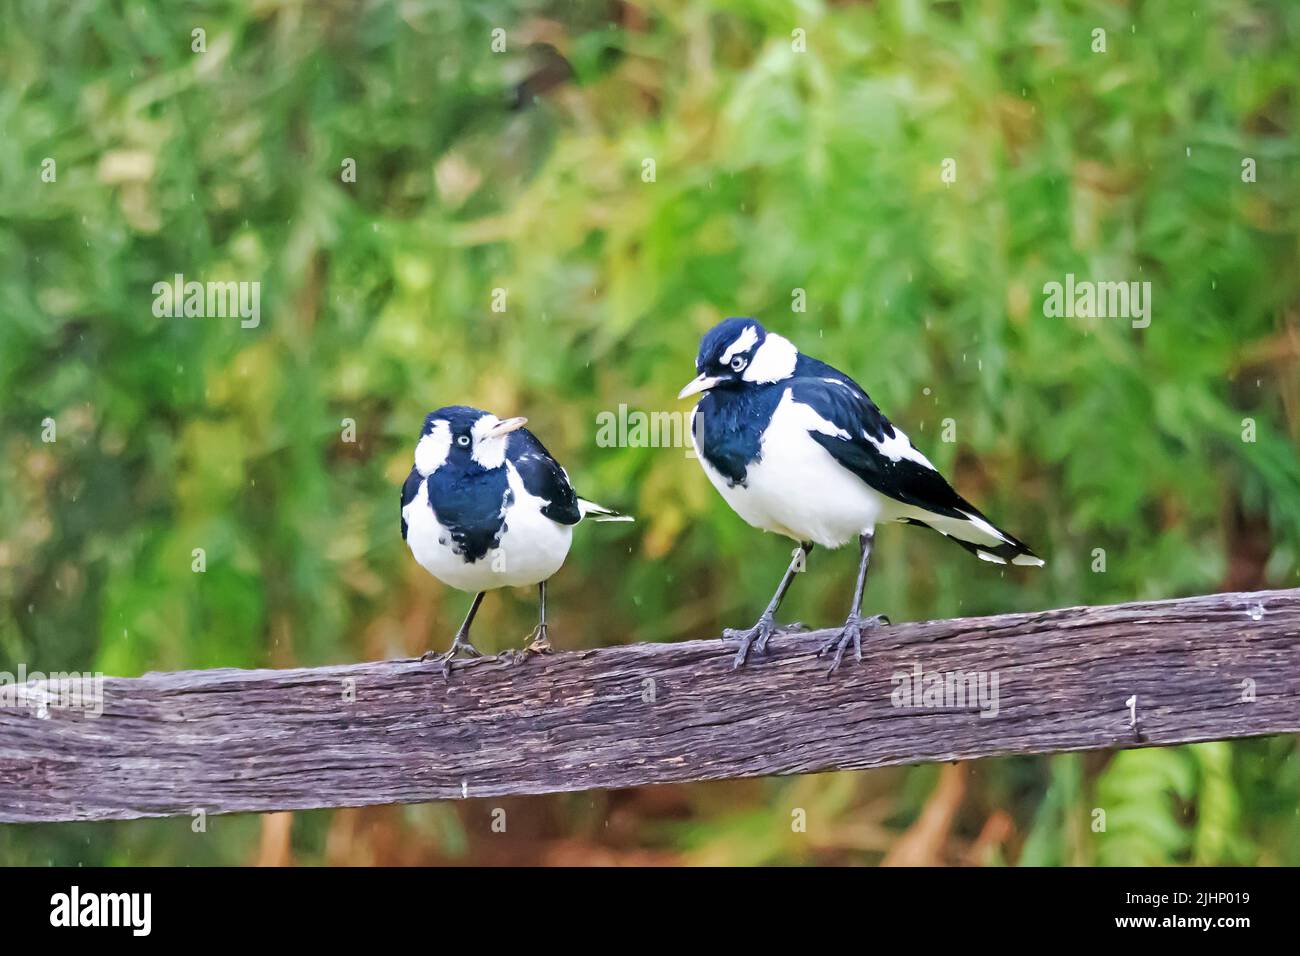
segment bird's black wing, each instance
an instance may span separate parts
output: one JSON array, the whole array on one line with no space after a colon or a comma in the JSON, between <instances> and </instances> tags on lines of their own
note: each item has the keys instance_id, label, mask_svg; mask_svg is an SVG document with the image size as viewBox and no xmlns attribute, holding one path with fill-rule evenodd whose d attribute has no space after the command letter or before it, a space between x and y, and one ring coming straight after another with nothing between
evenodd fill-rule
<instances>
[{"instance_id":1,"label":"bird's black wing","mask_svg":"<svg viewBox=\"0 0 1300 956\"><path fill-rule=\"evenodd\" d=\"M858 384L831 366L802 357L790 386L792 400L808 406L833 427L809 431L810 436L821 445L842 465L883 495L919 509L919 513L901 520L927 525L983 559L1003 563L1039 565L1043 563L1024 543L993 525L979 510L961 496L912 444L909 439L886 418Z\"/></svg>"},{"instance_id":2,"label":"bird's black wing","mask_svg":"<svg viewBox=\"0 0 1300 956\"><path fill-rule=\"evenodd\" d=\"M507 458L517 470L526 490L547 503L540 509L545 516L558 523L568 525L576 524L582 517L577 496L564 470L535 436L526 429L521 428L509 434L507 449Z\"/></svg>"},{"instance_id":3,"label":"bird's black wing","mask_svg":"<svg viewBox=\"0 0 1300 956\"><path fill-rule=\"evenodd\" d=\"M417 469L413 468L404 483L401 492L401 505L402 511L413 500L423 479ZM401 529L403 541L407 539L408 527L406 519L402 515L401 520Z\"/></svg>"},{"instance_id":4,"label":"bird's black wing","mask_svg":"<svg viewBox=\"0 0 1300 956\"><path fill-rule=\"evenodd\" d=\"M896 429L857 383L826 365L826 375L801 375L790 380L793 401L809 406L840 431L837 435L812 430L811 437L820 444L843 466L879 492L898 501L935 513L952 517L981 516L977 509L958 494L940 473L923 461L901 456L896 459L884 453L879 445L901 439L911 448L911 443Z\"/></svg>"}]
</instances>

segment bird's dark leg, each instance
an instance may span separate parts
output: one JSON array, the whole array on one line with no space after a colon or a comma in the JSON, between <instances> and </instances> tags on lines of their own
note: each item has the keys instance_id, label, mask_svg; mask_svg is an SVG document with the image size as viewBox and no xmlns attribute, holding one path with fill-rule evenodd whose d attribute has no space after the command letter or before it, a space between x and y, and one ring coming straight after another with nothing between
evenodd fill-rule
<instances>
[{"instance_id":1,"label":"bird's dark leg","mask_svg":"<svg viewBox=\"0 0 1300 956\"><path fill-rule=\"evenodd\" d=\"M539 623L533 632L531 642L523 648L523 654L515 656L515 662L519 663L531 654L550 654L553 649L549 642L546 618L546 581L539 582Z\"/></svg>"},{"instance_id":2,"label":"bird's dark leg","mask_svg":"<svg viewBox=\"0 0 1300 956\"><path fill-rule=\"evenodd\" d=\"M469 630L473 620L487 592L479 592L474 599L466 617L455 635L450 650L439 656L432 651L426 653L421 660L435 660L442 663L444 676L449 676L452 668L452 662L458 653L462 653L471 658L478 658L483 655L469 642Z\"/></svg>"},{"instance_id":3,"label":"bird's dark leg","mask_svg":"<svg viewBox=\"0 0 1300 956\"><path fill-rule=\"evenodd\" d=\"M828 673L833 673L839 666L846 649L851 643L854 648L856 660L860 662L862 658L861 647L861 631L865 629L888 624L888 619L882 614L863 619L860 612L867 576L869 563L874 537L873 532L867 532L860 535L861 556L853 601L849 616L839 634L824 645L819 652L819 657L833 650L835 655Z\"/></svg>"},{"instance_id":4,"label":"bird's dark leg","mask_svg":"<svg viewBox=\"0 0 1300 956\"><path fill-rule=\"evenodd\" d=\"M723 631L723 639L740 641L740 646L733 663L733 670L745 663L751 648L758 654L765 653L768 641L775 633L799 630L802 626L796 623L779 628L775 623L775 615L796 574L804 569L806 558L813 548L813 542L802 542L794 554L777 590L766 609L752 628L741 630L728 628Z\"/></svg>"}]
</instances>

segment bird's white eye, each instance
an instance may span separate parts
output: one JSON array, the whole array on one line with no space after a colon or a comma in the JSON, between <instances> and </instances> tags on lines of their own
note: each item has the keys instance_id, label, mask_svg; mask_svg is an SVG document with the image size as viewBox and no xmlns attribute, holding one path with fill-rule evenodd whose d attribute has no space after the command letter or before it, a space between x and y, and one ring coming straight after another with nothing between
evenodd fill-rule
<instances>
[{"instance_id":1,"label":"bird's white eye","mask_svg":"<svg viewBox=\"0 0 1300 956\"><path fill-rule=\"evenodd\" d=\"M471 442L470 436L462 435L457 438L457 444L461 446L469 446Z\"/></svg>"},{"instance_id":2,"label":"bird's white eye","mask_svg":"<svg viewBox=\"0 0 1300 956\"><path fill-rule=\"evenodd\" d=\"M747 366L747 359L743 356L738 355L733 358L730 363L730 366L733 371L739 373Z\"/></svg>"}]
</instances>

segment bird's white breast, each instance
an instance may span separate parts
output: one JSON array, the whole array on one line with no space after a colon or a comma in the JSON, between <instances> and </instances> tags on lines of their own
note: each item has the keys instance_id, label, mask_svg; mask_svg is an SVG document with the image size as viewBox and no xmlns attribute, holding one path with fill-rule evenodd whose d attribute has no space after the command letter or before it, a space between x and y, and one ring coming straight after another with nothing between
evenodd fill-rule
<instances>
[{"instance_id":1,"label":"bird's white breast","mask_svg":"<svg viewBox=\"0 0 1300 956\"><path fill-rule=\"evenodd\" d=\"M811 437L810 430L838 436L842 431L809 406L793 400L791 391L786 389L763 436L760 459L748 466L745 484L732 486L700 453L699 460L710 480L727 502L748 524L802 541L810 541L826 547L838 547L873 528L879 520L892 520L892 503L836 461L830 453Z\"/></svg>"},{"instance_id":2,"label":"bird's white breast","mask_svg":"<svg viewBox=\"0 0 1300 956\"><path fill-rule=\"evenodd\" d=\"M413 499L401 511L408 525L407 542L417 562L442 582L462 590L476 592L511 586L528 586L548 579L562 566L571 544L572 526L559 524L542 514L543 499L529 493L513 465L506 463L509 484L514 500L505 512L505 526L498 544L477 561L469 563L455 551L451 533L438 522L428 500L426 485L422 483Z\"/></svg>"}]
</instances>

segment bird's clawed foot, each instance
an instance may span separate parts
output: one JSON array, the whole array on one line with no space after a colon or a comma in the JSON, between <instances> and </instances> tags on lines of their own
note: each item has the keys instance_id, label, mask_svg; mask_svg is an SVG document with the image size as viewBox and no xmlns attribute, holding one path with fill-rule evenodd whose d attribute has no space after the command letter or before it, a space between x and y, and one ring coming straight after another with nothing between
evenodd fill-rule
<instances>
[{"instance_id":1,"label":"bird's clawed foot","mask_svg":"<svg viewBox=\"0 0 1300 956\"><path fill-rule=\"evenodd\" d=\"M736 656L733 661L733 669L737 669L746 663L751 650L757 655L765 655L768 642L775 635L805 630L804 626L797 622L785 625L776 625L772 617L764 615L749 629L738 629L726 628L723 632L723 639L739 641L740 645Z\"/></svg>"},{"instance_id":2,"label":"bird's clawed foot","mask_svg":"<svg viewBox=\"0 0 1300 956\"><path fill-rule=\"evenodd\" d=\"M531 634L531 641L523 648L514 654L511 663L516 664L522 663L534 655L552 654L554 649L549 641L547 626L540 623Z\"/></svg>"},{"instance_id":3,"label":"bird's clawed foot","mask_svg":"<svg viewBox=\"0 0 1300 956\"><path fill-rule=\"evenodd\" d=\"M419 659L424 662L434 661L441 663L444 677L449 677L452 670L453 661L461 654L468 659L482 658L482 654L465 638L458 634L454 639L450 649L446 653L439 654L431 650L426 653Z\"/></svg>"},{"instance_id":4,"label":"bird's clawed foot","mask_svg":"<svg viewBox=\"0 0 1300 956\"><path fill-rule=\"evenodd\" d=\"M862 661L861 643L862 631L890 624L889 619L883 615L875 615L864 619L854 615L847 620L838 635L825 643L818 653L818 658L834 650L834 656L831 666L827 672L828 676L838 669L846 650L852 644L857 662Z\"/></svg>"}]
</instances>

